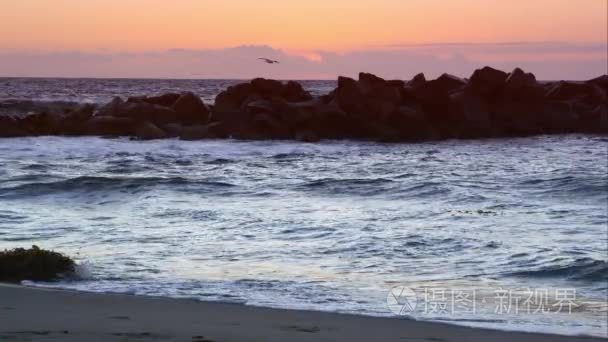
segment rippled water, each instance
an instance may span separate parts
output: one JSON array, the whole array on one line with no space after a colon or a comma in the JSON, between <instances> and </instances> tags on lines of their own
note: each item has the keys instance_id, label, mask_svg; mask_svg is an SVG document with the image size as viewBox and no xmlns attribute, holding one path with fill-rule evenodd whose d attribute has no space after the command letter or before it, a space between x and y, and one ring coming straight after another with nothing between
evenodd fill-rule
<instances>
[{"instance_id":1,"label":"rippled water","mask_svg":"<svg viewBox=\"0 0 608 342\"><path fill-rule=\"evenodd\" d=\"M0 249L35 244L77 256L92 274L90 279L60 282L61 287L95 291L105 291L241 302L251 305L347 312L371 315L393 315L387 308L387 295L393 286L406 286L420 293L426 287L477 291L477 311L464 314L417 312L416 317L511 329L606 335L607 258L608 140L601 136L564 136L409 144L334 142L307 144L291 142L187 141L168 140L143 142L118 139L52 137L0 139ZM577 289L573 313L520 314L496 312L495 305L481 300L500 288Z\"/></svg>"}]
</instances>

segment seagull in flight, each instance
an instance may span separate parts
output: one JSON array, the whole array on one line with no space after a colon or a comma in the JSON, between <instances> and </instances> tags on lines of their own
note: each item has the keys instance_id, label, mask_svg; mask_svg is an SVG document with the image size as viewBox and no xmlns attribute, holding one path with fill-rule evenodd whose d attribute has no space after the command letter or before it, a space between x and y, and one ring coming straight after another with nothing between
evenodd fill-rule
<instances>
[{"instance_id":1,"label":"seagull in flight","mask_svg":"<svg viewBox=\"0 0 608 342\"><path fill-rule=\"evenodd\" d=\"M257 58L261 60L262 60L267 63L270 64L279 64L280 62L276 60L272 60L267 58Z\"/></svg>"}]
</instances>

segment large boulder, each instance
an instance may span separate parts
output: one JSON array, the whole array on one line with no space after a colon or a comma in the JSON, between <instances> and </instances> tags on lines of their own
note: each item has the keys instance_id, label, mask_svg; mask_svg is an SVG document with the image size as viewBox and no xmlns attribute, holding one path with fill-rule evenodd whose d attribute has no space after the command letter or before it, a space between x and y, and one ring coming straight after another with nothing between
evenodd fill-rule
<instances>
[{"instance_id":1,"label":"large boulder","mask_svg":"<svg viewBox=\"0 0 608 342\"><path fill-rule=\"evenodd\" d=\"M0 101L0 116L12 116L16 118L21 117L28 113L47 113L60 116L77 108L79 104L74 102L60 101L38 101L14 99Z\"/></svg>"},{"instance_id":2,"label":"large boulder","mask_svg":"<svg viewBox=\"0 0 608 342\"><path fill-rule=\"evenodd\" d=\"M85 104L78 108L67 114L60 120L59 124L59 128L60 134L65 135L81 135L85 134L85 125L87 121L91 118L96 107L92 104Z\"/></svg>"},{"instance_id":3,"label":"large boulder","mask_svg":"<svg viewBox=\"0 0 608 342\"><path fill-rule=\"evenodd\" d=\"M125 105L125 101L121 99L123 98L118 97L114 97L110 102L96 109L94 113L94 116L119 116L120 111L123 106Z\"/></svg>"},{"instance_id":4,"label":"large boulder","mask_svg":"<svg viewBox=\"0 0 608 342\"><path fill-rule=\"evenodd\" d=\"M391 86L384 84L373 89L368 93L367 100L367 106L370 111L367 116L368 119L374 121L383 122L401 105L402 99L402 95L401 88Z\"/></svg>"},{"instance_id":5,"label":"large boulder","mask_svg":"<svg viewBox=\"0 0 608 342\"><path fill-rule=\"evenodd\" d=\"M253 114L263 113L278 114L278 108L279 104L275 101L268 100L262 99L253 99L250 101L245 101L243 108L246 112Z\"/></svg>"},{"instance_id":6,"label":"large boulder","mask_svg":"<svg viewBox=\"0 0 608 342\"><path fill-rule=\"evenodd\" d=\"M137 121L149 121L156 124L162 124L166 123L175 122L179 120L174 110L163 106L150 104L146 103L140 104L128 104L123 113L123 117L129 117Z\"/></svg>"},{"instance_id":7,"label":"large boulder","mask_svg":"<svg viewBox=\"0 0 608 342\"><path fill-rule=\"evenodd\" d=\"M104 116L94 116L84 123L84 127L83 131L85 135L115 136L130 136L134 135L134 132L137 122L130 118L126 117Z\"/></svg>"},{"instance_id":8,"label":"large boulder","mask_svg":"<svg viewBox=\"0 0 608 342\"><path fill-rule=\"evenodd\" d=\"M229 112L238 111L241 107L243 101L253 94L255 90L251 83L242 83L230 87L216 96L215 103L213 108L213 112Z\"/></svg>"},{"instance_id":9,"label":"large boulder","mask_svg":"<svg viewBox=\"0 0 608 342\"><path fill-rule=\"evenodd\" d=\"M404 82L395 80L387 81L379 77L369 73L360 73L358 81L347 77L338 77L338 87L330 95L329 102L334 101L345 112L351 116L349 124L351 127L358 126L357 130L371 128L371 124L383 122L397 109L403 100L402 95L405 84ZM365 134L363 131L356 134ZM383 129L379 130L383 132L387 130ZM372 127L372 131L376 131Z\"/></svg>"},{"instance_id":10,"label":"large boulder","mask_svg":"<svg viewBox=\"0 0 608 342\"><path fill-rule=\"evenodd\" d=\"M289 115L285 118L285 122L291 130L302 136L311 136L310 133L314 132L316 137L331 139L346 138L349 134L347 124L349 121L349 116L340 107L335 100L327 103L320 100L296 104L290 104Z\"/></svg>"},{"instance_id":11,"label":"large boulder","mask_svg":"<svg viewBox=\"0 0 608 342\"><path fill-rule=\"evenodd\" d=\"M546 97L551 100L558 101L580 99L582 99L593 94L593 85L585 82L560 81L552 85L546 93Z\"/></svg>"},{"instance_id":12,"label":"large boulder","mask_svg":"<svg viewBox=\"0 0 608 342\"><path fill-rule=\"evenodd\" d=\"M544 111L540 112L539 115L538 124L542 131L547 134L552 133L568 133L575 132L579 123L579 115L574 109L573 103L565 102L551 101L544 104Z\"/></svg>"},{"instance_id":13,"label":"large boulder","mask_svg":"<svg viewBox=\"0 0 608 342\"><path fill-rule=\"evenodd\" d=\"M281 95L282 98L289 102L302 102L309 101L313 99L312 95L304 89L300 83L293 81L289 81L283 86L283 91Z\"/></svg>"},{"instance_id":14,"label":"large boulder","mask_svg":"<svg viewBox=\"0 0 608 342\"><path fill-rule=\"evenodd\" d=\"M199 140L208 139L212 137L208 129L205 125L194 125L190 126L182 127L179 137L182 140Z\"/></svg>"},{"instance_id":15,"label":"large boulder","mask_svg":"<svg viewBox=\"0 0 608 342\"><path fill-rule=\"evenodd\" d=\"M283 91L284 87L282 82L276 80L261 78L256 78L251 81L251 85L254 87L255 92L265 97L280 97L283 95Z\"/></svg>"},{"instance_id":16,"label":"large boulder","mask_svg":"<svg viewBox=\"0 0 608 342\"><path fill-rule=\"evenodd\" d=\"M442 74L440 77L434 80L422 83L422 84L414 89L414 95L422 102L432 102L439 98L447 99L450 93L454 91L459 90L467 84L466 81L458 77L448 74Z\"/></svg>"},{"instance_id":17,"label":"large boulder","mask_svg":"<svg viewBox=\"0 0 608 342\"><path fill-rule=\"evenodd\" d=\"M244 83L233 86L222 92L216 97L215 104L212 112L232 112L246 109L249 103L260 100L266 100L282 102L302 102L311 100L313 98L298 82L290 81L285 84L279 81L261 78L257 78L248 83Z\"/></svg>"},{"instance_id":18,"label":"large boulder","mask_svg":"<svg viewBox=\"0 0 608 342\"><path fill-rule=\"evenodd\" d=\"M543 103L516 100L503 98L492 105L492 117L493 129L497 136L525 136L544 133L539 123L539 117L544 111Z\"/></svg>"},{"instance_id":19,"label":"large boulder","mask_svg":"<svg viewBox=\"0 0 608 342\"><path fill-rule=\"evenodd\" d=\"M360 72L358 78L358 83L361 90L366 95L376 89L380 87L385 87L387 82L383 79L375 75L368 73Z\"/></svg>"},{"instance_id":20,"label":"large boulder","mask_svg":"<svg viewBox=\"0 0 608 342\"><path fill-rule=\"evenodd\" d=\"M592 83L591 85L590 94L588 98L588 102L594 104L603 104L608 103L608 88L603 89L601 84Z\"/></svg>"},{"instance_id":21,"label":"large boulder","mask_svg":"<svg viewBox=\"0 0 608 342\"><path fill-rule=\"evenodd\" d=\"M270 79L256 78L251 81L251 84L254 90L254 93L264 99L271 100L280 99L289 102L300 102L312 100L312 96L302 87L302 85L294 81L289 81L285 84L280 81Z\"/></svg>"},{"instance_id":22,"label":"large boulder","mask_svg":"<svg viewBox=\"0 0 608 342\"><path fill-rule=\"evenodd\" d=\"M400 88L401 92L402 104L407 105L414 105L420 103L420 91L427 82L425 75L423 73L419 73L413 77L409 82L404 82L404 86Z\"/></svg>"},{"instance_id":23,"label":"large boulder","mask_svg":"<svg viewBox=\"0 0 608 342\"><path fill-rule=\"evenodd\" d=\"M542 96L542 88L538 84L535 76L531 73L525 73L521 68L515 68L508 76L505 81L504 92L505 96L513 98L532 97L538 97Z\"/></svg>"},{"instance_id":24,"label":"large boulder","mask_svg":"<svg viewBox=\"0 0 608 342\"><path fill-rule=\"evenodd\" d=\"M14 118L10 116L0 116L0 137L15 137L24 136L28 133L22 129Z\"/></svg>"},{"instance_id":25,"label":"large boulder","mask_svg":"<svg viewBox=\"0 0 608 342\"><path fill-rule=\"evenodd\" d=\"M310 101L297 103L289 103L287 107L284 111L285 115L283 116L281 121L286 125L297 139L303 141L314 140L323 138L342 139L347 138L349 134L346 125L351 119L340 107L335 100L327 103L320 99Z\"/></svg>"},{"instance_id":26,"label":"large boulder","mask_svg":"<svg viewBox=\"0 0 608 342\"><path fill-rule=\"evenodd\" d=\"M178 120L174 110L160 105L152 104L142 101L124 101L120 98L116 97L109 103L99 108L93 115L99 117L106 116L128 118L139 122L149 121L156 124L160 124L174 122Z\"/></svg>"},{"instance_id":27,"label":"large boulder","mask_svg":"<svg viewBox=\"0 0 608 342\"><path fill-rule=\"evenodd\" d=\"M40 136L43 135L58 135L60 130L59 125L64 115L60 114L56 114L47 112L42 112L40 113L30 113L24 117L17 120L19 127L30 135Z\"/></svg>"},{"instance_id":28,"label":"large boulder","mask_svg":"<svg viewBox=\"0 0 608 342\"><path fill-rule=\"evenodd\" d=\"M444 73L437 79L430 82L435 90L439 92L450 92L459 89L463 87L467 84L466 80L456 76Z\"/></svg>"},{"instance_id":29,"label":"large boulder","mask_svg":"<svg viewBox=\"0 0 608 342\"><path fill-rule=\"evenodd\" d=\"M147 121L137 123L134 129L134 137L138 139L145 140L163 139L168 137L167 133L152 123Z\"/></svg>"},{"instance_id":30,"label":"large boulder","mask_svg":"<svg viewBox=\"0 0 608 342\"><path fill-rule=\"evenodd\" d=\"M172 138L179 137L182 131L185 126L179 123L170 123L166 124L157 126L165 132L167 136L167 138Z\"/></svg>"},{"instance_id":31,"label":"large boulder","mask_svg":"<svg viewBox=\"0 0 608 342\"><path fill-rule=\"evenodd\" d=\"M239 110L243 111L247 111L248 105L253 102L260 101L268 101L264 97L254 92L248 96L242 101L240 105Z\"/></svg>"},{"instance_id":32,"label":"large boulder","mask_svg":"<svg viewBox=\"0 0 608 342\"><path fill-rule=\"evenodd\" d=\"M30 249L18 248L8 250L0 251L0 281L18 283L25 280L34 281L53 281L74 276L76 269L76 264L74 260L69 257L57 252L42 249L34 245Z\"/></svg>"},{"instance_id":33,"label":"large boulder","mask_svg":"<svg viewBox=\"0 0 608 342\"><path fill-rule=\"evenodd\" d=\"M75 106L63 113L51 112L44 111L40 112L29 113L24 116L16 118L4 116L0 118L0 136L16 136L31 135L35 136L48 135L80 135L85 134L84 124L91 118L95 105L89 104L85 104L77 107Z\"/></svg>"},{"instance_id":34,"label":"large boulder","mask_svg":"<svg viewBox=\"0 0 608 342\"><path fill-rule=\"evenodd\" d=\"M360 73L358 84L365 96L366 106L368 111L364 117L371 122L381 122L384 124L387 119L401 104L403 99L402 96L405 82L396 80L387 81L372 74L364 73ZM389 130L384 127L378 126L377 132L381 132L384 137Z\"/></svg>"},{"instance_id":35,"label":"large boulder","mask_svg":"<svg viewBox=\"0 0 608 342\"><path fill-rule=\"evenodd\" d=\"M161 95L155 96L151 96L135 97L129 98L127 102L145 102L151 104L158 105L166 107L172 107L177 100L182 96L182 94L174 93L166 93Z\"/></svg>"},{"instance_id":36,"label":"large boulder","mask_svg":"<svg viewBox=\"0 0 608 342\"><path fill-rule=\"evenodd\" d=\"M382 142L397 142L402 140L401 133L396 127L392 126L385 122L374 122L369 122L367 128L368 132L364 139Z\"/></svg>"},{"instance_id":37,"label":"large boulder","mask_svg":"<svg viewBox=\"0 0 608 342\"><path fill-rule=\"evenodd\" d=\"M232 137L238 139L253 139L257 140L264 139L286 139L291 138L290 130L287 125L278 118L276 114L264 110L247 112L247 111L213 112L212 122L205 126L198 126L196 131L191 132L189 137L183 137L187 139L214 138Z\"/></svg>"},{"instance_id":38,"label":"large boulder","mask_svg":"<svg viewBox=\"0 0 608 342\"><path fill-rule=\"evenodd\" d=\"M419 87L425 84L427 81L425 76L424 73L420 73L416 75L407 83L408 86L413 87Z\"/></svg>"},{"instance_id":39,"label":"large boulder","mask_svg":"<svg viewBox=\"0 0 608 342\"><path fill-rule=\"evenodd\" d=\"M590 106L605 104L608 100L608 94L602 87L601 82L583 82L561 81L549 85L546 95L547 99L554 101L568 101L577 102L580 104L586 104Z\"/></svg>"},{"instance_id":40,"label":"large boulder","mask_svg":"<svg viewBox=\"0 0 608 342\"><path fill-rule=\"evenodd\" d=\"M335 92L335 96L337 103L342 110L349 114L359 114L366 113L367 109L365 104L364 95L357 81L351 78L339 76L338 81L338 86Z\"/></svg>"},{"instance_id":41,"label":"large boulder","mask_svg":"<svg viewBox=\"0 0 608 342\"><path fill-rule=\"evenodd\" d=\"M284 125L288 126L293 121L294 107L299 107L297 105L309 103L307 102L288 102L281 98L274 98L270 100L265 99L257 100L247 103L244 109L248 114L249 118L253 119L257 114L265 114Z\"/></svg>"},{"instance_id":42,"label":"large boulder","mask_svg":"<svg viewBox=\"0 0 608 342\"><path fill-rule=\"evenodd\" d=\"M384 84L376 87L370 90L367 94L367 99L377 100L387 102L394 104L400 104L402 99L401 92L401 88L397 86L392 86L388 82Z\"/></svg>"},{"instance_id":43,"label":"large boulder","mask_svg":"<svg viewBox=\"0 0 608 342\"><path fill-rule=\"evenodd\" d=\"M608 104L604 103L595 107L593 110L586 112L580 114L580 124L582 128L583 132L599 133L604 134L608 134Z\"/></svg>"},{"instance_id":44,"label":"large boulder","mask_svg":"<svg viewBox=\"0 0 608 342\"><path fill-rule=\"evenodd\" d=\"M313 118L319 113L321 108L328 105L319 99L315 99L310 101L302 102L293 102L285 103L285 108L282 109L282 115L281 119L291 128L295 129L300 127Z\"/></svg>"},{"instance_id":45,"label":"large boulder","mask_svg":"<svg viewBox=\"0 0 608 342\"><path fill-rule=\"evenodd\" d=\"M449 74L444 74L435 80L429 81L418 87L412 89L412 93L416 100L416 102L421 104L423 110L427 115L429 122L440 132L441 138L456 138L458 133L458 126L461 121L461 116L454 114L450 109L453 104L450 95L455 92L462 91L467 84L465 80Z\"/></svg>"},{"instance_id":46,"label":"large boulder","mask_svg":"<svg viewBox=\"0 0 608 342\"><path fill-rule=\"evenodd\" d=\"M493 130L491 116L491 106L485 99L481 98L470 88L465 91L461 91L450 95L449 117L454 128L457 129L457 138L473 138L488 137L493 135Z\"/></svg>"},{"instance_id":47,"label":"large boulder","mask_svg":"<svg viewBox=\"0 0 608 342\"><path fill-rule=\"evenodd\" d=\"M537 104L545 101L545 95L546 91L543 84L538 83L534 74L525 72L519 68L515 68L509 75L505 81L505 85L500 95L502 97L502 101L512 101L530 103L535 103Z\"/></svg>"},{"instance_id":48,"label":"large boulder","mask_svg":"<svg viewBox=\"0 0 608 342\"><path fill-rule=\"evenodd\" d=\"M219 139L227 138L233 135L226 128L224 124L220 122L213 122L206 125L195 125L191 126L183 127L179 135L180 139L185 140Z\"/></svg>"},{"instance_id":49,"label":"large boulder","mask_svg":"<svg viewBox=\"0 0 608 342\"><path fill-rule=\"evenodd\" d=\"M512 72L508 74L508 76L505 81L506 82L505 87L509 90L517 90L528 87L535 86L537 82L535 75L531 73L527 73L523 71L523 70L519 68L515 68Z\"/></svg>"},{"instance_id":50,"label":"large boulder","mask_svg":"<svg viewBox=\"0 0 608 342\"><path fill-rule=\"evenodd\" d=\"M407 141L412 140L419 140L434 139L438 138L438 134L433 128L429 121L427 116L419 105L402 105L393 113L391 115L387 121L387 125L394 128L398 133L399 140Z\"/></svg>"},{"instance_id":51,"label":"large boulder","mask_svg":"<svg viewBox=\"0 0 608 342\"><path fill-rule=\"evenodd\" d=\"M253 130L249 132L253 135L245 138L252 139L288 139L292 138L290 130L284 123L278 120L272 116L266 113L261 113L256 115L255 115L252 122L253 126L252 125Z\"/></svg>"},{"instance_id":52,"label":"large boulder","mask_svg":"<svg viewBox=\"0 0 608 342\"><path fill-rule=\"evenodd\" d=\"M406 86L406 82L402 80L392 79L394 80L387 80L386 83L387 86L392 87L402 88Z\"/></svg>"},{"instance_id":53,"label":"large boulder","mask_svg":"<svg viewBox=\"0 0 608 342\"><path fill-rule=\"evenodd\" d=\"M294 135L294 139L303 142L312 143L320 141L320 138L316 131L309 130L297 130Z\"/></svg>"},{"instance_id":54,"label":"large boulder","mask_svg":"<svg viewBox=\"0 0 608 342\"><path fill-rule=\"evenodd\" d=\"M595 85L602 89L607 96L608 94L608 75L603 75L596 78L592 79L586 82Z\"/></svg>"},{"instance_id":55,"label":"large boulder","mask_svg":"<svg viewBox=\"0 0 608 342\"><path fill-rule=\"evenodd\" d=\"M475 70L473 74L470 78L469 82L471 89L480 94L485 95L490 95L495 94L502 89L508 76L509 75L505 72L487 66L483 68Z\"/></svg>"},{"instance_id":56,"label":"large boulder","mask_svg":"<svg viewBox=\"0 0 608 342\"><path fill-rule=\"evenodd\" d=\"M189 125L194 124L203 124L208 121L210 112L208 107L204 103L199 96L189 92L181 95L172 106L172 108L175 112L176 118L180 123Z\"/></svg>"},{"instance_id":57,"label":"large boulder","mask_svg":"<svg viewBox=\"0 0 608 342\"><path fill-rule=\"evenodd\" d=\"M215 123L221 123L227 133L228 136L236 137L241 135L241 132L246 132L250 127L250 120L252 119L250 114L244 111L238 110L234 110L230 111L213 111L210 120L210 124Z\"/></svg>"}]
</instances>

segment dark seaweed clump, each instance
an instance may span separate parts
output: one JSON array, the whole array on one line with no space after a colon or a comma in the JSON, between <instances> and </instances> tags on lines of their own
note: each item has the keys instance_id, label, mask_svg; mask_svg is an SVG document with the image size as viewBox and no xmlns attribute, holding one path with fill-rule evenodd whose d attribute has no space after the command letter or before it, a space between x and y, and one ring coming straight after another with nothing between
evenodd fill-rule
<instances>
[{"instance_id":1,"label":"dark seaweed clump","mask_svg":"<svg viewBox=\"0 0 608 342\"><path fill-rule=\"evenodd\" d=\"M73 274L75 269L75 262L70 258L60 253L42 249L34 245L30 249L18 248L8 250L0 251L0 281L9 282L19 282L23 280L42 281L52 281Z\"/></svg>"}]
</instances>

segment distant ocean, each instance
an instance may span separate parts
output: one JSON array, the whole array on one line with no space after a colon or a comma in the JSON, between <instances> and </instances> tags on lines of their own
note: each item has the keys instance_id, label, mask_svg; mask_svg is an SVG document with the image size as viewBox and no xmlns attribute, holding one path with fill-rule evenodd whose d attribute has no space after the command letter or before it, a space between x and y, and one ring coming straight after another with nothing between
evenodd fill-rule
<instances>
[{"instance_id":1,"label":"distant ocean","mask_svg":"<svg viewBox=\"0 0 608 342\"><path fill-rule=\"evenodd\" d=\"M395 144L331 141L312 144L282 141L130 141L126 139L39 137L0 139L0 249L36 244L75 256L82 264L79 270L83 279L36 285L95 291L164 296L242 303L249 305L343 312L368 315L413 317L475 326L606 336L608 307L608 138L599 136L567 135L523 138ZM114 97L192 91L211 104L218 92L239 81L223 80L166 80L12 79L0 79L0 107L5 110L17 101L59 101L104 103ZM316 95L330 92L336 82L307 80L302 84ZM414 292L411 310L393 298Z\"/></svg>"},{"instance_id":2,"label":"distant ocean","mask_svg":"<svg viewBox=\"0 0 608 342\"><path fill-rule=\"evenodd\" d=\"M91 79L27 78L0 78L0 102L10 100L58 101L65 102L98 103L106 103L116 96L127 97L131 96L150 95L172 92L180 92L189 91L199 95L207 104L212 104L217 94L229 86L244 82L240 80L206 80L140 79ZM314 95L321 95L330 92L336 85L335 81L309 81L299 81L304 87Z\"/></svg>"}]
</instances>

